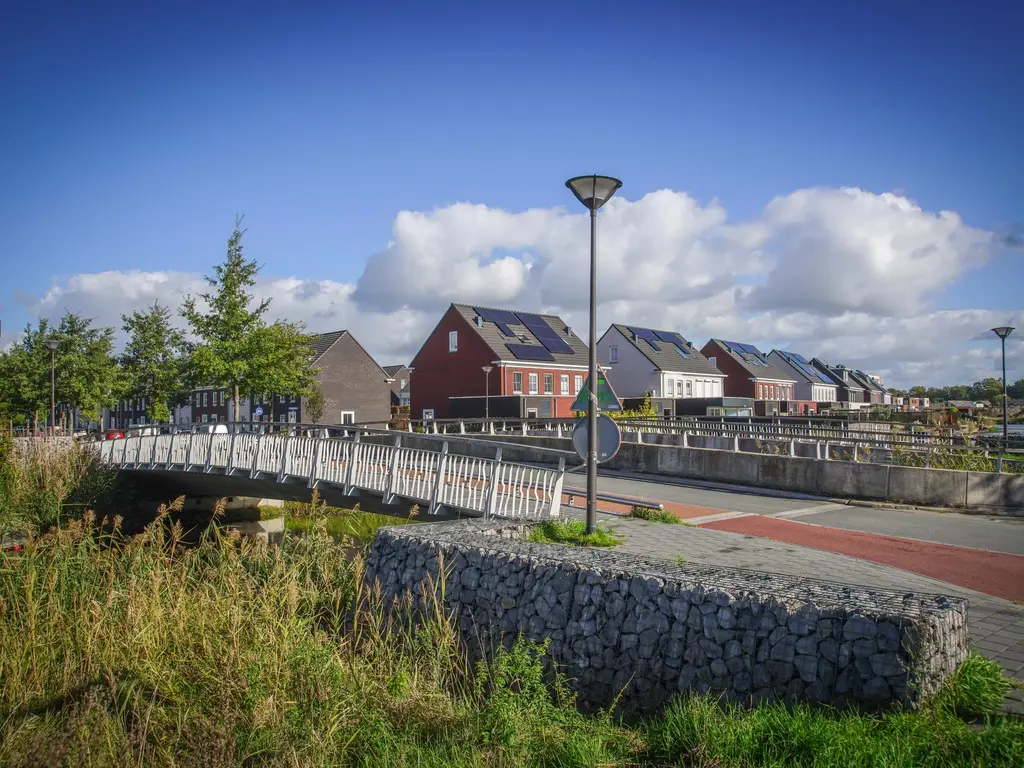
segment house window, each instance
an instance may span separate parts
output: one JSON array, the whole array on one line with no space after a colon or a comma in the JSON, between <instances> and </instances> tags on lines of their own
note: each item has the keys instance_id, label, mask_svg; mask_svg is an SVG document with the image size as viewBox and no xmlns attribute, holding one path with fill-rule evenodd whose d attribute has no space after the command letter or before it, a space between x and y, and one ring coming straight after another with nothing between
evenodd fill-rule
<instances>
[{"instance_id":1,"label":"house window","mask_svg":"<svg viewBox=\"0 0 1024 768\"><path fill-rule=\"evenodd\" d=\"M208 404L208 393L204 392L202 396L202 404L205 408Z\"/></svg>"},{"instance_id":2,"label":"house window","mask_svg":"<svg viewBox=\"0 0 1024 768\"><path fill-rule=\"evenodd\" d=\"M288 423L297 423L298 419L298 415L297 408L292 407L288 409Z\"/></svg>"},{"instance_id":3,"label":"house window","mask_svg":"<svg viewBox=\"0 0 1024 768\"><path fill-rule=\"evenodd\" d=\"M617 346L611 346L608 350L608 361L613 364L618 362L618 351Z\"/></svg>"},{"instance_id":4,"label":"house window","mask_svg":"<svg viewBox=\"0 0 1024 768\"><path fill-rule=\"evenodd\" d=\"M422 421L430 421L434 420L434 409L423 409L422 414Z\"/></svg>"},{"instance_id":5,"label":"house window","mask_svg":"<svg viewBox=\"0 0 1024 768\"><path fill-rule=\"evenodd\" d=\"M717 407L709 407L707 411L708 416L722 416L723 414L722 409Z\"/></svg>"},{"instance_id":6,"label":"house window","mask_svg":"<svg viewBox=\"0 0 1024 768\"><path fill-rule=\"evenodd\" d=\"M688 380L685 382L686 397L692 397L692 381Z\"/></svg>"},{"instance_id":7,"label":"house window","mask_svg":"<svg viewBox=\"0 0 1024 768\"><path fill-rule=\"evenodd\" d=\"M458 331L450 331L448 335L448 344L450 353L457 352L458 346Z\"/></svg>"},{"instance_id":8,"label":"house window","mask_svg":"<svg viewBox=\"0 0 1024 768\"><path fill-rule=\"evenodd\" d=\"M576 375L574 378L574 394L577 394L581 391L583 383L583 375Z\"/></svg>"},{"instance_id":9,"label":"house window","mask_svg":"<svg viewBox=\"0 0 1024 768\"><path fill-rule=\"evenodd\" d=\"M538 394L538 374L534 373L529 373L528 377L529 385L529 394Z\"/></svg>"},{"instance_id":10,"label":"house window","mask_svg":"<svg viewBox=\"0 0 1024 768\"><path fill-rule=\"evenodd\" d=\"M560 394L565 395L569 394L569 376L566 374L562 374L560 377Z\"/></svg>"},{"instance_id":11,"label":"house window","mask_svg":"<svg viewBox=\"0 0 1024 768\"><path fill-rule=\"evenodd\" d=\"M202 417L202 422L204 423L208 423L209 421L209 415L207 414L203 414Z\"/></svg>"},{"instance_id":12,"label":"house window","mask_svg":"<svg viewBox=\"0 0 1024 768\"><path fill-rule=\"evenodd\" d=\"M341 411L340 416L340 424L354 424L355 419L355 415L354 411Z\"/></svg>"},{"instance_id":13,"label":"house window","mask_svg":"<svg viewBox=\"0 0 1024 768\"><path fill-rule=\"evenodd\" d=\"M405 389L407 385L407 379L403 379L405 378L399 380L399 385L400 389Z\"/></svg>"},{"instance_id":14,"label":"house window","mask_svg":"<svg viewBox=\"0 0 1024 768\"><path fill-rule=\"evenodd\" d=\"M526 418L530 419L534 419L538 418L538 410L535 408L528 408L526 414Z\"/></svg>"},{"instance_id":15,"label":"house window","mask_svg":"<svg viewBox=\"0 0 1024 768\"><path fill-rule=\"evenodd\" d=\"M518 394L522 394L523 376L521 371L513 372L513 380L512 385L513 389L513 393Z\"/></svg>"},{"instance_id":16,"label":"house window","mask_svg":"<svg viewBox=\"0 0 1024 768\"><path fill-rule=\"evenodd\" d=\"M553 394L553 374L544 374L544 394Z\"/></svg>"},{"instance_id":17,"label":"house window","mask_svg":"<svg viewBox=\"0 0 1024 768\"><path fill-rule=\"evenodd\" d=\"M717 359L716 355L708 358L709 362L714 366L717 367Z\"/></svg>"}]
</instances>

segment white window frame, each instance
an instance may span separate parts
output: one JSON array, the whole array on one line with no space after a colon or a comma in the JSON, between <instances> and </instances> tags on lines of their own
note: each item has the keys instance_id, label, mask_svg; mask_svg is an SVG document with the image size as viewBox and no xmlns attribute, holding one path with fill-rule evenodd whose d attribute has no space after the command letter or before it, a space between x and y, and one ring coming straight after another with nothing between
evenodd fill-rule
<instances>
[{"instance_id":1,"label":"white window frame","mask_svg":"<svg viewBox=\"0 0 1024 768\"><path fill-rule=\"evenodd\" d=\"M448 332L448 349L449 353L453 353L458 351L458 330L453 330Z\"/></svg>"},{"instance_id":2,"label":"white window frame","mask_svg":"<svg viewBox=\"0 0 1024 768\"><path fill-rule=\"evenodd\" d=\"M686 380L685 385L685 392L686 392L685 396L689 398L693 396L693 391L692 386L693 382L690 380Z\"/></svg>"},{"instance_id":3,"label":"white window frame","mask_svg":"<svg viewBox=\"0 0 1024 768\"><path fill-rule=\"evenodd\" d=\"M422 414L422 421L433 421L435 417L435 409L423 409Z\"/></svg>"},{"instance_id":4,"label":"white window frame","mask_svg":"<svg viewBox=\"0 0 1024 768\"><path fill-rule=\"evenodd\" d=\"M538 408L528 408L526 411L526 419L538 419Z\"/></svg>"},{"instance_id":5,"label":"white window frame","mask_svg":"<svg viewBox=\"0 0 1024 768\"><path fill-rule=\"evenodd\" d=\"M708 358L708 359L711 364L717 368L717 356L712 356Z\"/></svg>"},{"instance_id":6,"label":"white window frame","mask_svg":"<svg viewBox=\"0 0 1024 768\"><path fill-rule=\"evenodd\" d=\"M208 393L203 391L202 402L203 407L207 407L208 403Z\"/></svg>"},{"instance_id":7,"label":"white window frame","mask_svg":"<svg viewBox=\"0 0 1024 768\"><path fill-rule=\"evenodd\" d=\"M560 374L560 394L565 395L569 394L569 374Z\"/></svg>"},{"instance_id":8,"label":"white window frame","mask_svg":"<svg viewBox=\"0 0 1024 768\"><path fill-rule=\"evenodd\" d=\"M578 374L574 376L574 394L579 394L582 388L583 384L583 376Z\"/></svg>"},{"instance_id":9,"label":"white window frame","mask_svg":"<svg viewBox=\"0 0 1024 768\"><path fill-rule=\"evenodd\" d=\"M538 394L538 389L539 383L538 378L538 374L534 372L528 373L528 394L534 395Z\"/></svg>"},{"instance_id":10,"label":"white window frame","mask_svg":"<svg viewBox=\"0 0 1024 768\"><path fill-rule=\"evenodd\" d=\"M512 384L513 394L523 394L523 373L520 371L513 371Z\"/></svg>"},{"instance_id":11,"label":"white window frame","mask_svg":"<svg viewBox=\"0 0 1024 768\"><path fill-rule=\"evenodd\" d=\"M355 424L355 412L350 410L344 410L340 412L340 417L339 424ZM346 420L347 417L350 420Z\"/></svg>"},{"instance_id":12,"label":"white window frame","mask_svg":"<svg viewBox=\"0 0 1024 768\"><path fill-rule=\"evenodd\" d=\"M610 346L608 349L608 362L611 364L616 364L618 361L618 350L617 346Z\"/></svg>"},{"instance_id":13,"label":"white window frame","mask_svg":"<svg viewBox=\"0 0 1024 768\"><path fill-rule=\"evenodd\" d=\"M549 373L545 373L543 380L543 394L548 395L554 394L554 385L553 374Z\"/></svg>"}]
</instances>

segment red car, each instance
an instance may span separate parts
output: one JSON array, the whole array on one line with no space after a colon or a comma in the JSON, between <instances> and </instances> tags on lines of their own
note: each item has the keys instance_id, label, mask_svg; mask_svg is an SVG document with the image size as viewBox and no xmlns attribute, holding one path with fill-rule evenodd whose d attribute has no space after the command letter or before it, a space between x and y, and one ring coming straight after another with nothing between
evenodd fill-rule
<instances>
[{"instance_id":1,"label":"red car","mask_svg":"<svg viewBox=\"0 0 1024 768\"><path fill-rule=\"evenodd\" d=\"M116 439L120 439L125 437L124 432L119 430L111 430L106 433L105 439L109 440Z\"/></svg>"}]
</instances>

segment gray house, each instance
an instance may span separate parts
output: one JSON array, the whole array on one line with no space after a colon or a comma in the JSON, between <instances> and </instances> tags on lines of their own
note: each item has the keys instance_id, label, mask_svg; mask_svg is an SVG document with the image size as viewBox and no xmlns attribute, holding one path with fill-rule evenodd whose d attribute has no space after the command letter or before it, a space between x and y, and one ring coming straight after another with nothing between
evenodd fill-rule
<instances>
[{"instance_id":1,"label":"gray house","mask_svg":"<svg viewBox=\"0 0 1024 768\"><path fill-rule=\"evenodd\" d=\"M330 425L355 423L383 425L391 420L392 379L347 329L311 336L311 343L315 352L314 365L320 369L317 380L325 401L323 414L318 423ZM275 395L262 402L254 401L253 414L258 408L262 410L262 416L253 415L253 420L298 423L312 422L304 398Z\"/></svg>"}]
</instances>

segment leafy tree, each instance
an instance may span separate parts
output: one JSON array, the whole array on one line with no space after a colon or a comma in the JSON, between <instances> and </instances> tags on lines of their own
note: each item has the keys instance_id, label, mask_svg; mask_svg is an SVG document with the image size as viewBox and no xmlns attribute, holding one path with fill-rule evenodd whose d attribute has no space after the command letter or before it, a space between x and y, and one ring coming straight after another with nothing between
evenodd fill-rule
<instances>
[{"instance_id":1,"label":"leafy tree","mask_svg":"<svg viewBox=\"0 0 1024 768\"><path fill-rule=\"evenodd\" d=\"M188 350L184 335L180 330L172 326L170 310L155 301L145 312L135 311L130 315L122 315L123 329L130 336L120 362L125 376L123 392L126 397L144 398L148 421L169 421L170 407L184 403L190 390L186 367Z\"/></svg>"},{"instance_id":2,"label":"leafy tree","mask_svg":"<svg viewBox=\"0 0 1024 768\"><path fill-rule=\"evenodd\" d=\"M989 377L973 384L969 389L970 395L970 399L979 400L987 400L991 401L999 397L1001 403L1002 387L1002 382L1000 378Z\"/></svg>"},{"instance_id":3,"label":"leafy tree","mask_svg":"<svg viewBox=\"0 0 1024 768\"><path fill-rule=\"evenodd\" d=\"M305 411L309 421L315 424L319 423L323 417L326 403L322 390L317 386L312 389L306 398L305 405Z\"/></svg>"},{"instance_id":4,"label":"leafy tree","mask_svg":"<svg viewBox=\"0 0 1024 768\"><path fill-rule=\"evenodd\" d=\"M1008 384L1007 391L1009 397L1016 399L1024 398L1024 377L1011 384Z\"/></svg>"},{"instance_id":5,"label":"leafy tree","mask_svg":"<svg viewBox=\"0 0 1024 768\"><path fill-rule=\"evenodd\" d=\"M20 343L4 354L0 370L4 382L0 389L0 397L11 411L37 417L40 412L48 414L50 405L50 351L45 342L49 339L56 339L58 343L54 358L56 402L81 413L92 421L98 419L102 408L112 406L116 400L120 381L119 370L112 355L114 329L93 327L91 320L68 311L56 327L42 318L34 328L28 323Z\"/></svg>"},{"instance_id":6,"label":"leafy tree","mask_svg":"<svg viewBox=\"0 0 1024 768\"><path fill-rule=\"evenodd\" d=\"M239 392L271 392L288 395L303 395L311 390L316 372L312 365L314 353L301 324L279 321L269 325L264 318L271 300L267 299L253 306L253 298L247 289L253 286L260 268L255 261L245 259L241 243L243 233L240 216L229 239L224 263L215 267L215 276L205 278L212 290L199 296L206 306L206 311L201 310L194 297L186 297L181 313L199 341L190 354L189 368L193 381L231 389L235 421L239 421Z\"/></svg>"},{"instance_id":7,"label":"leafy tree","mask_svg":"<svg viewBox=\"0 0 1024 768\"><path fill-rule=\"evenodd\" d=\"M920 385L910 387L909 394L910 396L919 398L928 396L927 391L925 387Z\"/></svg>"},{"instance_id":8,"label":"leafy tree","mask_svg":"<svg viewBox=\"0 0 1024 768\"><path fill-rule=\"evenodd\" d=\"M91 319L67 311L62 318L55 334L59 344L55 354L56 386L57 401L66 405L73 411L77 409L90 420L99 420L103 408L115 405L122 383L121 374L113 353L114 329L109 327L93 327Z\"/></svg>"}]
</instances>

